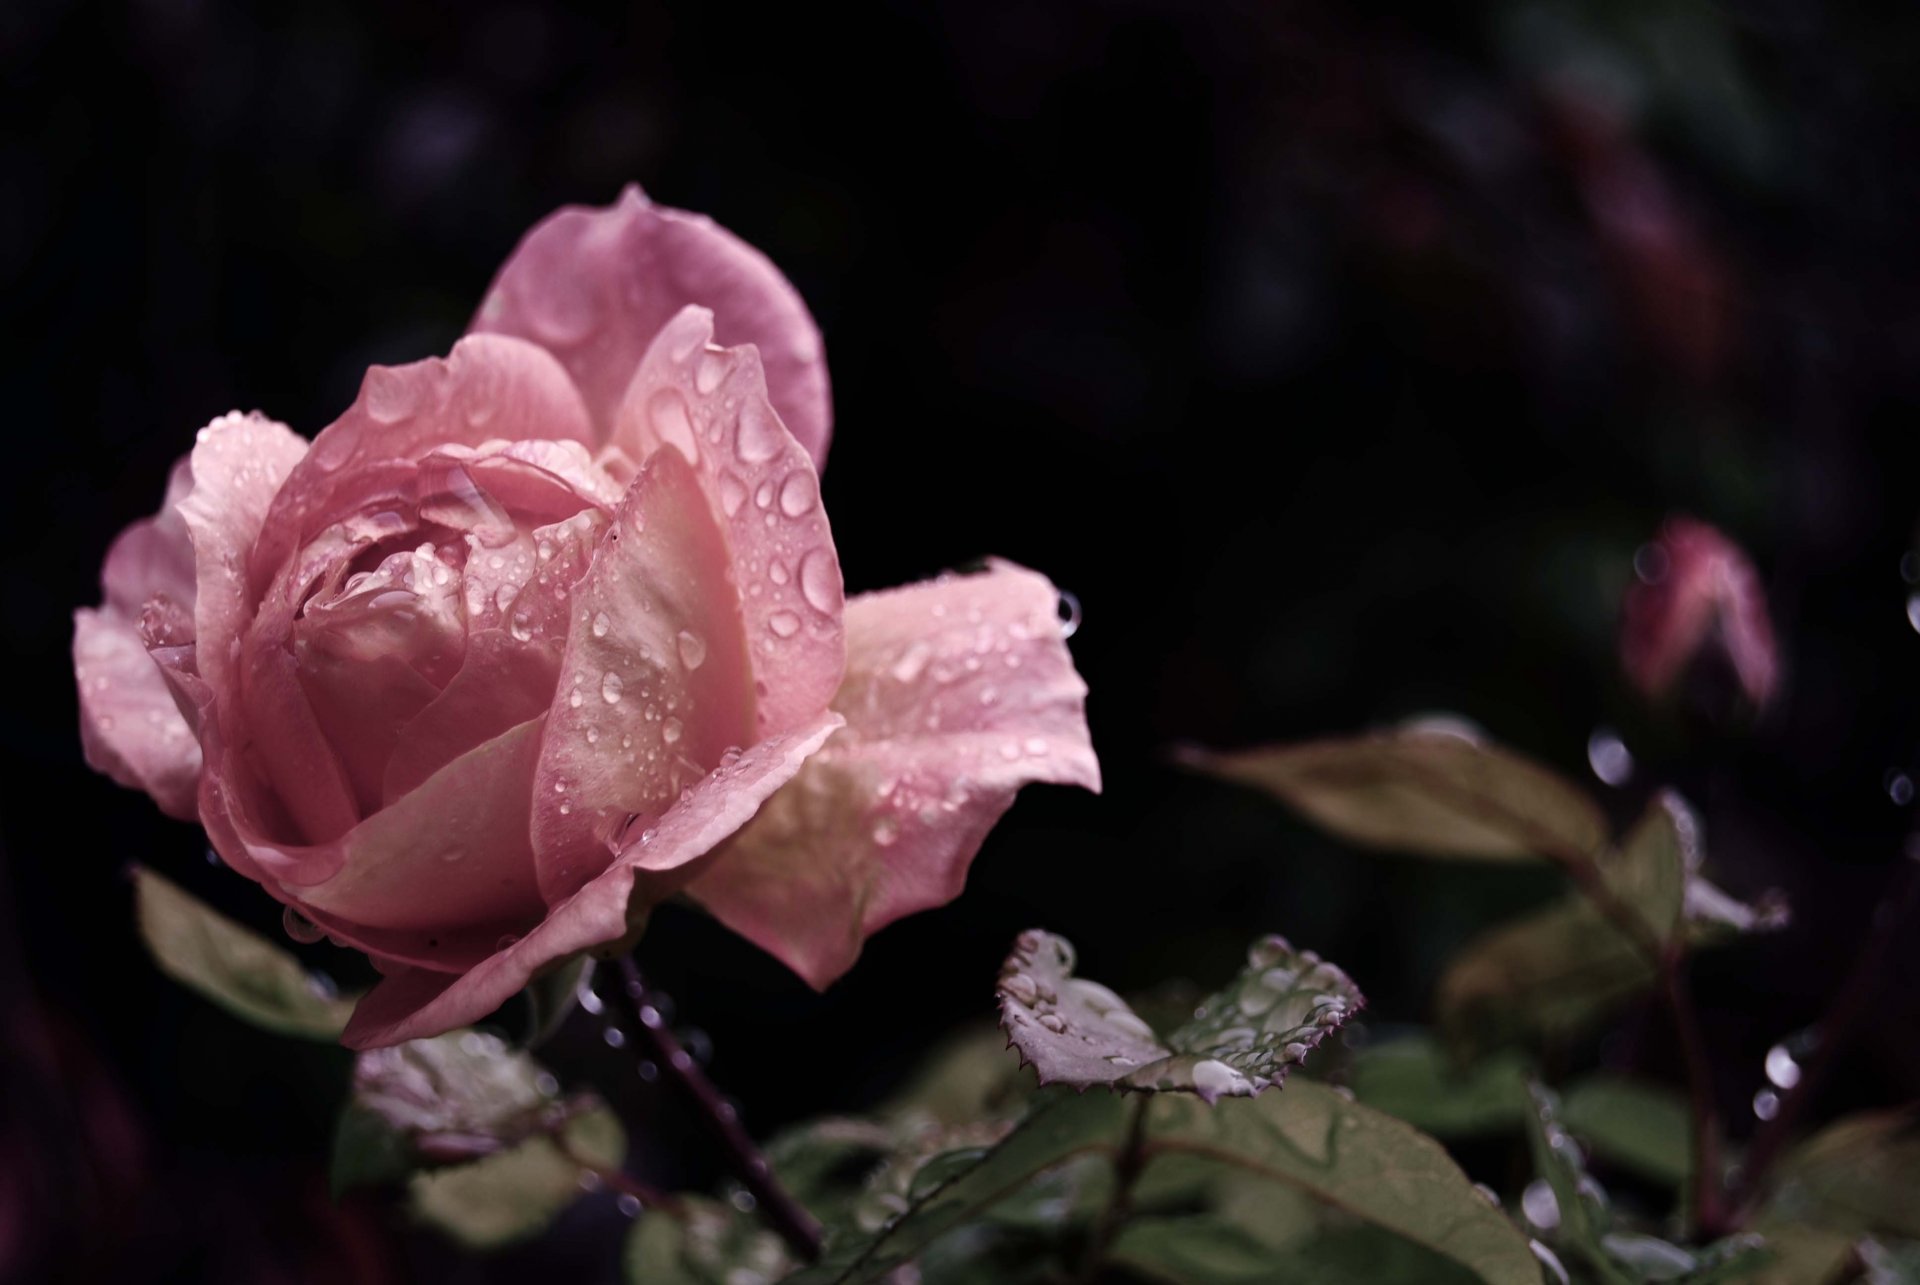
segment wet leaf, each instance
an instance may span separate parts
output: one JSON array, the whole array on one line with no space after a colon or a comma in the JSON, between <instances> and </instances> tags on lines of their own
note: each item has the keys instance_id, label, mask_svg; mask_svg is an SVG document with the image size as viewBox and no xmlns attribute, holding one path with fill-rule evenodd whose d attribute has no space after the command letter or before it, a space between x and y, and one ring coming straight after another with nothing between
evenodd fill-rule
<instances>
[{"instance_id":1,"label":"wet leaf","mask_svg":"<svg viewBox=\"0 0 1920 1285\"><path fill-rule=\"evenodd\" d=\"M1066 940L1038 930L1023 933L1002 969L999 991L1003 1027L1023 1058L1035 1066L1041 1084L1106 1085L1129 1091L1189 1091L1212 1103L1223 1096L1251 1096L1283 1082L1288 1071L1365 1004L1358 990L1340 969L1310 951L1298 951L1275 935L1250 948L1247 968L1225 988L1203 1001L1192 1019L1162 1039L1114 993L1098 983L1073 977L1076 956Z\"/></svg>"},{"instance_id":2,"label":"wet leaf","mask_svg":"<svg viewBox=\"0 0 1920 1285\"><path fill-rule=\"evenodd\" d=\"M1559 1122L1556 1096L1537 1084L1527 1086L1531 1109L1527 1116L1528 1134L1536 1180L1521 1197L1522 1214L1551 1241L1580 1262L1604 1285L1633 1285L1636 1277L1620 1265L1602 1242L1611 1230L1611 1211L1604 1190L1588 1175L1579 1145Z\"/></svg>"},{"instance_id":3,"label":"wet leaf","mask_svg":"<svg viewBox=\"0 0 1920 1285\"><path fill-rule=\"evenodd\" d=\"M1891 1236L1920 1239L1920 1136L1920 1107L1860 1114L1838 1120L1794 1150L1782 1162L1769 1209L1774 1215L1846 1232L1871 1232Z\"/></svg>"},{"instance_id":4,"label":"wet leaf","mask_svg":"<svg viewBox=\"0 0 1920 1285\"><path fill-rule=\"evenodd\" d=\"M1424 720L1395 729L1356 737L1322 740L1229 753L1192 752L1186 761L1202 770L1272 793L1330 831L1364 846L1427 856L1487 860L1554 860L1565 864L1590 860L1605 846L1610 832L1601 810L1585 792L1553 771L1480 738L1469 726L1449 720Z\"/></svg>"},{"instance_id":5,"label":"wet leaf","mask_svg":"<svg viewBox=\"0 0 1920 1285\"><path fill-rule=\"evenodd\" d=\"M730 1206L704 1198L680 1196L672 1209L649 1209L637 1219L627 1240L624 1256L625 1279L633 1285L750 1285L782 1279L796 1264L780 1239L749 1214L742 1214Z\"/></svg>"},{"instance_id":6,"label":"wet leaf","mask_svg":"<svg viewBox=\"0 0 1920 1285\"><path fill-rule=\"evenodd\" d=\"M514 1147L474 1162L414 1175L409 1187L413 1214L468 1247L483 1249L523 1239L544 1230L558 1214L582 1194L582 1178L593 1171L618 1169L624 1155L625 1137L616 1118L603 1107L595 1107L570 1117L556 1135L533 1137Z\"/></svg>"},{"instance_id":7,"label":"wet leaf","mask_svg":"<svg viewBox=\"0 0 1920 1285\"><path fill-rule=\"evenodd\" d=\"M1594 1154L1646 1178L1676 1188L1684 1188L1691 1173L1691 1111L1685 1097L1669 1088L1618 1076L1597 1075L1569 1086L1564 1096L1560 1118L1567 1129L1585 1142Z\"/></svg>"},{"instance_id":8,"label":"wet leaf","mask_svg":"<svg viewBox=\"0 0 1920 1285\"><path fill-rule=\"evenodd\" d=\"M1422 1035L1371 1045L1355 1056L1350 1084L1358 1100L1440 1138L1463 1137L1520 1129L1523 1122L1523 1090L1529 1069L1526 1060L1512 1053L1494 1055L1467 1066L1459 1066L1435 1039Z\"/></svg>"},{"instance_id":9,"label":"wet leaf","mask_svg":"<svg viewBox=\"0 0 1920 1285\"><path fill-rule=\"evenodd\" d=\"M351 1014L355 1001L335 996L331 985L308 973L291 953L218 913L150 869L134 867L137 918L142 937L162 971L244 1021L274 1033L324 1041L336 1041Z\"/></svg>"},{"instance_id":10,"label":"wet leaf","mask_svg":"<svg viewBox=\"0 0 1920 1285\"><path fill-rule=\"evenodd\" d=\"M557 1033L577 1006L581 987L590 981L594 963L592 956L582 955L566 961L533 979L523 992L527 1007L526 1034L521 1044L527 1048L538 1048Z\"/></svg>"},{"instance_id":11,"label":"wet leaf","mask_svg":"<svg viewBox=\"0 0 1920 1285\"><path fill-rule=\"evenodd\" d=\"M580 1193L582 1174L620 1166L626 1144L619 1123L592 1098L560 1099L556 1080L530 1058L493 1036L468 1030L361 1053L355 1063L353 1091L336 1131L332 1180L335 1189L408 1181L413 1212L467 1245L490 1246L535 1233Z\"/></svg>"}]
</instances>

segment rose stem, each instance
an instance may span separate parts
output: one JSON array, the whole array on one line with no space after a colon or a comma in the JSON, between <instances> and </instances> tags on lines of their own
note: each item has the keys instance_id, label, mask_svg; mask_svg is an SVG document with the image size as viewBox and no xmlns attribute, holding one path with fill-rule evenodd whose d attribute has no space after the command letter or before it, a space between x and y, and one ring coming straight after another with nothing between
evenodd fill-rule
<instances>
[{"instance_id":1,"label":"rose stem","mask_svg":"<svg viewBox=\"0 0 1920 1285\"><path fill-rule=\"evenodd\" d=\"M738 1114L676 1038L659 1011L633 958L624 955L620 960L621 984L607 989L624 1025L630 1026L667 1075L691 1099L709 1135L722 1146L733 1173L753 1196L765 1220L803 1261L815 1261L821 1253L821 1226L776 1179L768 1162L739 1122Z\"/></svg>"},{"instance_id":2,"label":"rose stem","mask_svg":"<svg viewBox=\"0 0 1920 1285\"><path fill-rule=\"evenodd\" d=\"M1906 852L1873 914L1872 934L1823 1017L1816 1023L1813 1055L1798 1080L1782 1097L1776 1115L1761 1124L1748 1149L1730 1206L1737 1215L1745 1212L1822 1082L1827 1079L1870 1010L1903 923L1920 902L1920 830L1907 839Z\"/></svg>"},{"instance_id":3,"label":"rose stem","mask_svg":"<svg viewBox=\"0 0 1920 1285\"><path fill-rule=\"evenodd\" d=\"M1089 1239L1081 1267L1079 1281L1090 1282L1097 1279L1113 1241L1132 1212L1133 1192L1147 1160L1146 1145L1146 1123L1151 1094L1141 1093L1133 1105L1126 1140L1115 1161L1116 1172L1114 1190Z\"/></svg>"}]
</instances>

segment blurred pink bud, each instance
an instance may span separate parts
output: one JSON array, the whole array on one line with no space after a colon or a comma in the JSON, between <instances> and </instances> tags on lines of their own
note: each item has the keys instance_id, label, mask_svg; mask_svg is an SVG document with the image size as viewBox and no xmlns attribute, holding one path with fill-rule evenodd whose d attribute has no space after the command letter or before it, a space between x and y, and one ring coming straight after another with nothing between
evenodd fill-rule
<instances>
[{"instance_id":1,"label":"blurred pink bud","mask_svg":"<svg viewBox=\"0 0 1920 1285\"><path fill-rule=\"evenodd\" d=\"M1652 700L1666 698L1682 675L1700 661L1728 666L1739 690L1755 710L1763 709L1773 697L1779 674L1776 646L1760 580L1745 552L1715 528L1689 517L1670 517L1655 540L1641 550L1634 561L1639 580L1626 593L1620 657L1628 678Z\"/></svg>"}]
</instances>

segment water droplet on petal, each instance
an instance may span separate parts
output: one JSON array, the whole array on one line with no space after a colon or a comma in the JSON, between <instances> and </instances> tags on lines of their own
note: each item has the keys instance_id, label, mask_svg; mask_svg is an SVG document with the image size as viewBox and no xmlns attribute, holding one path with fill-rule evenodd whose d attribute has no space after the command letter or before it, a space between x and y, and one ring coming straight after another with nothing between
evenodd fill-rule
<instances>
[{"instance_id":1,"label":"water droplet on petal","mask_svg":"<svg viewBox=\"0 0 1920 1285\"><path fill-rule=\"evenodd\" d=\"M696 670L703 664L707 654L707 648L703 639L696 633L683 629L677 635L677 650L681 661L688 670Z\"/></svg>"},{"instance_id":2,"label":"water droplet on petal","mask_svg":"<svg viewBox=\"0 0 1920 1285\"><path fill-rule=\"evenodd\" d=\"M1060 634L1063 639L1070 639L1078 630L1082 621L1082 608L1077 596L1067 590L1059 590L1058 613L1060 621Z\"/></svg>"},{"instance_id":3,"label":"water droplet on petal","mask_svg":"<svg viewBox=\"0 0 1920 1285\"><path fill-rule=\"evenodd\" d=\"M598 638L605 637L611 628L611 621L609 615L602 610L594 616L591 626L591 631L594 637Z\"/></svg>"},{"instance_id":4,"label":"water droplet on petal","mask_svg":"<svg viewBox=\"0 0 1920 1285\"><path fill-rule=\"evenodd\" d=\"M369 369L365 377L363 393L368 414L379 423L391 425L411 417L417 410L420 390L416 382L398 369L377 366Z\"/></svg>"},{"instance_id":5,"label":"water droplet on petal","mask_svg":"<svg viewBox=\"0 0 1920 1285\"><path fill-rule=\"evenodd\" d=\"M768 617L768 628L777 637L783 639L792 637L801 628L801 621L797 614L789 611L778 611Z\"/></svg>"},{"instance_id":6,"label":"water droplet on petal","mask_svg":"<svg viewBox=\"0 0 1920 1285\"><path fill-rule=\"evenodd\" d=\"M669 716L662 722L662 737L666 743L671 744L678 742L684 733L684 726L681 720L676 717Z\"/></svg>"},{"instance_id":7,"label":"water droplet on petal","mask_svg":"<svg viewBox=\"0 0 1920 1285\"><path fill-rule=\"evenodd\" d=\"M771 409L760 397L751 397L741 406L735 440L735 452L743 463L758 464L772 459L783 448L785 433Z\"/></svg>"},{"instance_id":8,"label":"water droplet on petal","mask_svg":"<svg viewBox=\"0 0 1920 1285\"><path fill-rule=\"evenodd\" d=\"M1771 1089L1763 1088L1755 1094L1752 1104L1754 1116L1763 1121L1771 1120L1778 1114L1780 1102L1778 1094Z\"/></svg>"},{"instance_id":9,"label":"water droplet on petal","mask_svg":"<svg viewBox=\"0 0 1920 1285\"><path fill-rule=\"evenodd\" d=\"M568 703L571 708L580 708L583 703L583 696L580 688L576 686L569 692Z\"/></svg>"},{"instance_id":10,"label":"water droplet on petal","mask_svg":"<svg viewBox=\"0 0 1920 1285\"><path fill-rule=\"evenodd\" d=\"M799 578L802 595L811 607L824 614L831 614L838 604L841 589L838 568L833 554L826 547L817 547L808 551L801 561L799 569Z\"/></svg>"},{"instance_id":11,"label":"water droplet on petal","mask_svg":"<svg viewBox=\"0 0 1920 1285\"><path fill-rule=\"evenodd\" d=\"M532 635L529 616L524 612L515 612L510 620L509 633L515 640L523 643L530 641Z\"/></svg>"},{"instance_id":12,"label":"water droplet on petal","mask_svg":"<svg viewBox=\"0 0 1920 1285\"><path fill-rule=\"evenodd\" d=\"M1768 1080L1779 1089L1793 1089L1801 1080L1801 1069L1791 1050L1784 1044L1777 1044L1769 1049L1765 1057L1765 1072Z\"/></svg>"},{"instance_id":13,"label":"water droplet on petal","mask_svg":"<svg viewBox=\"0 0 1920 1285\"><path fill-rule=\"evenodd\" d=\"M696 390L703 395L712 393L719 385L726 372L728 360L724 352L710 349L703 352L696 367L694 378Z\"/></svg>"},{"instance_id":14,"label":"water droplet on petal","mask_svg":"<svg viewBox=\"0 0 1920 1285\"><path fill-rule=\"evenodd\" d=\"M781 486L779 497L781 511L789 518L798 518L813 510L817 503L818 493L817 482L809 469L797 468L787 476Z\"/></svg>"},{"instance_id":15,"label":"water droplet on petal","mask_svg":"<svg viewBox=\"0 0 1920 1285\"><path fill-rule=\"evenodd\" d=\"M726 516L730 518L737 514L747 498L747 487L732 471L722 471L718 480L719 489L723 510Z\"/></svg>"},{"instance_id":16,"label":"water droplet on petal","mask_svg":"<svg viewBox=\"0 0 1920 1285\"><path fill-rule=\"evenodd\" d=\"M294 907L286 906L283 910L283 928L289 938L303 944L312 944L324 939L325 932Z\"/></svg>"},{"instance_id":17,"label":"water droplet on petal","mask_svg":"<svg viewBox=\"0 0 1920 1285\"><path fill-rule=\"evenodd\" d=\"M898 682L909 683L917 679L924 670L932 654L931 646L926 641L915 641L908 646L890 668L890 674Z\"/></svg>"},{"instance_id":18,"label":"water droplet on petal","mask_svg":"<svg viewBox=\"0 0 1920 1285\"><path fill-rule=\"evenodd\" d=\"M871 833L872 840L876 845L884 848L890 846L897 840L899 834L898 823L890 817L882 817L874 822Z\"/></svg>"},{"instance_id":19,"label":"water droplet on petal","mask_svg":"<svg viewBox=\"0 0 1920 1285\"><path fill-rule=\"evenodd\" d=\"M601 683L601 694L604 702L610 705L617 704L621 700L624 683L620 675L612 670L608 670L603 675Z\"/></svg>"}]
</instances>

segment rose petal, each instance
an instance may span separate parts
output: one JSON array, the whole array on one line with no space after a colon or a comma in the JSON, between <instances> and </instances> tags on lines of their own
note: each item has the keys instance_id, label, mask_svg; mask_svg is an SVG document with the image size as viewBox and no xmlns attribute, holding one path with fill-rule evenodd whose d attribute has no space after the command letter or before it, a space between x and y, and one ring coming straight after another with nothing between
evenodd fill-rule
<instances>
[{"instance_id":1,"label":"rose petal","mask_svg":"<svg viewBox=\"0 0 1920 1285\"><path fill-rule=\"evenodd\" d=\"M171 472L162 505L153 517L130 524L111 545L102 569L103 604L123 614L128 620L137 619L142 605L158 594L190 610L195 600L196 571L191 537L176 506L192 491L193 478L190 455L177 461Z\"/></svg>"},{"instance_id":2,"label":"rose petal","mask_svg":"<svg viewBox=\"0 0 1920 1285\"><path fill-rule=\"evenodd\" d=\"M309 444L285 426L258 415L232 413L202 428L190 460L194 487L177 507L192 539L195 564L195 661L198 673L220 700L235 687L235 647L250 619L255 599L248 593L241 571L258 539L277 491L306 455Z\"/></svg>"},{"instance_id":3,"label":"rose petal","mask_svg":"<svg viewBox=\"0 0 1920 1285\"><path fill-rule=\"evenodd\" d=\"M659 821L653 832L623 851L605 871L551 911L535 929L456 978L406 967L393 970L359 1003L342 1039L351 1049L378 1047L436 1034L483 1018L554 963L586 951L617 949L635 935L652 905L675 890L686 869L749 819L770 794L784 785L842 721L836 714L822 713L808 725L753 746L733 765L703 779Z\"/></svg>"},{"instance_id":4,"label":"rose petal","mask_svg":"<svg viewBox=\"0 0 1920 1285\"><path fill-rule=\"evenodd\" d=\"M562 899L603 869L612 855L608 843L631 816L657 817L690 785L712 770L727 750L754 741L752 684L726 548L691 467L676 453L660 453L646 463L594 554L593 563L572 594L572 619L541 758L532 826L542 890L550 903Z\"/></svg>"},{"instance_id":5,"label":"rose petal","mask_svg":"<svg viewBox=\"0 0 1920 1285\"><path fill-rule=\"evenodd\" d=\"M679 312L650 347L621 405L612 443L640 460L650 459L670 447L694 465L729 548L759 698L755 716L761 735L807 720L830 701L844 671L843 590L839 563L819 494L816 468L769 405L759 361L752 348L720 349L712 346L713 316L703 308L689 307Z\"/></svg>"},{"instance_id":6,"label":"rose petal","mask_svg":"<svg viewBox=\"0 0 1920 1285\"><path fill-rule=\"evenodd\" d=\"M543 726L536 718L482 744L448 764L414 790L367 818L338 841L321 865L337 865L337 873L315 884L283 875L282 884L296 884L300 906L351 925L424 934L488 925L526 926L542 912L527 835L529 803ZM310 864L318 852L280 852L275 859Z\"/></svg>"},{"instance_id":7,"label":"rose petal","mask_svg":"<svg viewBox=\"0 0 1920 1285\"><path fill-rule=\"evenodd\" d=\"M946 578L851 600L848 606L849 667L835 705L849 725L710 860L687 890L724 923L777 956L818 989L850 969L865 939L897 918L953 900L980 845L1021 786L1033 780L1101 788L1084 714L1085 685L1073 668L1057 619L1058 590L1036 573L998 561L983 575Z\"/></svg>"},{"instance_id":8,"label":"rose petal","mask_svg":"<svg viewBox=\"0 0 1920 1285\"><path fill-rule=\"evenodd\" d=\"M566 207L529 231L496 277L470 329L519 335L546 346L566 362L604 438L641 357L662 327L688 303L712 308L727 344L755 344L765 365L774 407L817 465L823 464L832 425L827 373L819 333L798 293L763 255L705 217L654 205L637 186L629 186L609 208Z\"/></svg>"},{"instance_id":9,"label":"rose petal","mask_svg":"<svg viewBox=\"0 0 1920 1285\"><path fill-rule=\"evenodd\" d=\"M275 501L264 532L246 564L254 593L261 596L275 573L307 539L365 503L364 485L345 476L381 460L415 460L452 443L476 447L493 440L570 439L589 442L594 433L578 394L554 357L534 345L504 336L469 336L458 343L448 358L369 370L354 405L315 438L312 451L288 479Z\"/></svg>"},{"instance_id":10,"label":"rose petal","mask_svg":"<svg viewBox=\"0 0 1920 1285\"><path fill-rule=\"evenodd\" d=\"M169 816L188 821L195 817L202 754L161 673L131 625L112 610L76 610L72 652L80 701L82 745L88 765L124 786L146 791Z\"/></svg>"}]
</instances>

